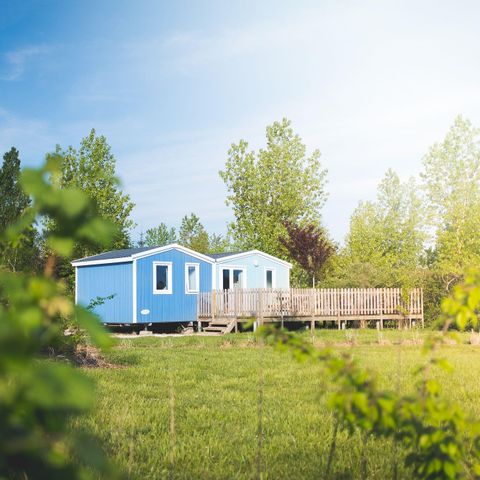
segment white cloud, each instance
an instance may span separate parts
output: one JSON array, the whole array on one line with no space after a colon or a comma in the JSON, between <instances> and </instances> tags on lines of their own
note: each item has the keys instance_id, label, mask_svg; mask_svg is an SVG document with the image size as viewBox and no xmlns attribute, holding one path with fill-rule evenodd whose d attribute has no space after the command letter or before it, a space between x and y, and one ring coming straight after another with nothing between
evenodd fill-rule
<instances>
[{"instance_id":1,"label":"white cloud","mask_svg":"<svg viewBox=\"0 0 480 480\"><path fill-rule=\"evenodd\" d=\"M0 74L0 79L6 81L13 81L19 79L25 71L30 61L35 58L50 52L51 51L51 47L44 45L37 45L17 49L4 54L4 72Z\"/></svg>"}]
</instances>

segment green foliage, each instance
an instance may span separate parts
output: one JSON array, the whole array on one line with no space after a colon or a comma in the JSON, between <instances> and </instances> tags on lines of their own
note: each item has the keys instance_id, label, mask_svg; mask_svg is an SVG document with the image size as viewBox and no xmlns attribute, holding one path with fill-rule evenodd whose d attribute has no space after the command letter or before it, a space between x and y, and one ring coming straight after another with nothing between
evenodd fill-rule
<instances>
[{"instance_id":1,"label":"green foliage","mask_svg":"<svg viewBox=\"0 0 480 480\"><path fill-rule=\"evenodd\" d=\"M417 286L421 279L417 277L421 275L420 268L425 239L423 210L421 201L416 192L417 188L413 179L403 185L395 172L388 170L378 187L376 202L361 202L352 215L345 248L336 260L334 278L338 286L374 287Z\"/></svg>"},{"instance_id":2,"label":"green foliage","mask_svg":"<svg viewBox=\"0 0 480 480\"><path fill-rule=\"evenodd\" d=\"M209 248L208 253L222 253L234 251L234 247L231 242L230 238L227 234L226 236L214 233L209 235Z\"/></svg>"},{"instance_id":3,"label":"green foliage","mask_svg":"<svg viewBox=\"0 0 480 480\"><path fill-rule=\"evenodd\" d=\"M147 230L144 237L141 234L141 241L137 246L147 246L149 247L162 246L178 242L182 245L202 253L217 253L230 251L232 247L228 236L224 236L214 233L209 235L205 229L198 216L192 213L189 216L185 215L182 219L180 228L178 234L178 239L175 228L170 228L163 222L156 227Z\"/></svg>"},{"instance_id":4,"label":"green foliage","mask_svg":"<svg viewBox=\"0 0 480 480\"><path fill-rule=\"evenodd\" d=\"M90 302L86 308L88 310L93 311L97 306L101 306L102 305L106 302L115 298L116 294L112 294L104 297L100 296L97 296L93 299Z\"/></svg>"},{"instance_id":5,"label":"green foliage","mask_svg":"<svg viewBox=\"0 0 480 480\"><path fill-rule=\"evenodd\" d=\"M146 231L145 235L144 244L143 246L152 247L168 245L177 241L177 237L175 229L174 227L169 228L166 224L162 222L156 227L151 228Z\"/></svg>"},{"instance_id":6,"label":"green foliage","mask_svg":"<svg viewBox=\"0 0 480 480\"><path fill-rule=\"evenodd\" d=\"M478 318L478 314L480 310L480 271L476 270L470 270L465 276L464 281L460 284L455 286L450 297L446 298L442 301L442 310L446 318L444 321L444 329L448 328L452 322L462 330L468 327L478 328L479 323Z\"/></svg>"},{"instance_id":7,"label":"green foliage","mask_svg":"<svg viewBox=\"0 0 480 480\"><path fill-rule=\"evenodd\" d=\"M423 160L424 169L421 175L427 199L429 224L434 228L437 261L435 265L442 277L446 288L461 278L464 271L472 266L480 266L480 217L478 213L480 209L480 130L473 127L471 123L459 116L447 134L443 142L434 144Z\"/></svg>"},{"instance_id":8,"label":"green foliage","mask_svg":"<svg viewBox=\"0 0 480 480\"><path fill-rule=\"evenodd\" d=\"M235 221L228 226L235 243L241 249L259 249L273 255L287 258L287 253L279 239L286 236L285 223L289 222L296 224L311 223L320 224L320 209L323 205L326 197L324 189L325 185L326 170L322 169L319 159L321 153L317 150L307 157L306 147L291 127L291 121L284 119L267 127L266 131L267 147L256 152L249 151L248 143L243 140L231 146L225 168L220 174L228 189L227 205L232 205Z\"/></svg>"},{"instance_id":9,"label":"green foliage","mask_svg":"<svg viewBox=\"0 0 480 480\"><path fill-rule=\"evenodd\" d=\"M471 477L480 475L480 423L474 421L465 414L460 405L456 405L441 396L439 383L430 377L430 370L435 366L449 371L451 364L436 354L438 345L443 341L443 337L438 338L432 337L423 347L430 357L416 372L417 378L415 392L407 395L379 388L376 376L360 367L357 361L346 354L341 355L327 348L316 349L308 342L294 333L283 331L273 327L262 327L260 334L281 350L289 350L299 360L313 359L320 362L335 387L335 391L330 400L330 404L341 426L352 433L358 431L368 435L390 438L401 442L407 449L404 465L412 467L415 478L428 479L454 479L466 476ZM443 301L444 331L452 322L462 330L469 324L476 327L478 323L477 313L480 307L480 272L472 272L467 275L464 283L455 287L452 296Z\"/></svg>"},{"instance_id":10,"label":"green foliage","mask_svg":"<svg viewBox=\"0 0 480 480\"><path fill-rule=\"evenodd\" d=\"M4 231L8 227L18 221L30 204L30 199L23 191L20 185L20 162L18 150L12 147L10 151L5 153L3 157L3 164L0 170L0 231ZM40 256L38 245L38 235L35 226L32 224L27 228L16 238L14 242L3 242L0 246L0 264L12 271L25 270L34 270L39 266Z\"/></svg>"},{"instance_id":11,"label":"green foliage","mask_svg":"<svg viewBox=\"0 0 480 480\"><path fill-rule=\"evenodd\" d=\"M189 216L185 215L182 219L178 235L178 240L181 245L201 253L205 253L209 252L209 236L199 218L196 214L192 213Z\"/></svg>"},{"instance_id":12,"label":"green foliage","mask_svg":"<svg viewBox=\"0 0 480 480\"><path fill-rule=\"evenodd\" d=\"M32 200L31 205L19 220L0 233L4 240L12 242L40 215L47 215L55 221L55 227L47 233L46 242L52 253L47 260L44 275L37 275L0 271L0 478L64 479L93 478L94 472L111 479L115 474L92 438L85 433L69 434L68 421L92 407L93 384L78 371L67 364L45 359L45 354L62 348L65 343L64 324L73 324L86 332L93 343L101 347L108 347L112 341L93 314L75 305L66 294L65 285L52 278L56 256L70 256L76 242L107 242L115 231L113 225L101 220L86 195L77 189L60 188L48 180L58 175L62 158L50 156L45 166L40 170L25 169L21 177L21 184Z\"/></svg>"}]
</instances>

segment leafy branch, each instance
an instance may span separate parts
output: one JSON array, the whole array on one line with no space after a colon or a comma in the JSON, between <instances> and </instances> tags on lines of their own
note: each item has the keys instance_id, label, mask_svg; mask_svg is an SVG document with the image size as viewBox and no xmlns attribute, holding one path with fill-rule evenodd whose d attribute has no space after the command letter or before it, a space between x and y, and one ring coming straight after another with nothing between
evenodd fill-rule
<instances>
[{"instance_id":1,"label":"leafy branch","mask_svg":"<svg viewBox=\"0 0 480 480\"><path fill-rule=\"evenodd\" d=\"M414 478L429 479L452 479L467 476L480 476L480 423L469 418L462 408L442 397L439 383L431 377L431 370L436 367L451 372L451 365L439 355L439 348L445 340L445 334L431 337L425 344L423 350L428 359L415 372L415 393L404 395L397 392L379 387L377 376L360 366L357 361L345 353L339 353L329 348L315 348L311 343L294 333L271 326L262 326L258 333L277 349L290 352L298 361L315 361L321 364L333 387L329 402L340 427L350 432L360 431L364 434L401 441L406 449L404 464L413 470ZM454 289L453 295L442 304L446 329L452 322L460 328L465 328L469 322L476 327L478 323L477 312L480 306L480 273L473 272L466 276L465 282Z\"/></svg>"}]
</instances>

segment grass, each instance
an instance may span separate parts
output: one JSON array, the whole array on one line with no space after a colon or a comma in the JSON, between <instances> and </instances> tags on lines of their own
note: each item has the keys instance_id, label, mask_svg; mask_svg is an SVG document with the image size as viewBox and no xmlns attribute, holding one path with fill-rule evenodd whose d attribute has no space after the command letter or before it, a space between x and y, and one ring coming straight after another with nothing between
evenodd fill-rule
<instances>
[{"instance_id":1,"label":"grass","mask_svg":"<svg viewBox=\"0 0 480 480\"><path fill-rule=\"evenodd\" d=\"M121 340L108 359L124 367L116 369L93 369L86 372L97 381L97 408L91 415L78 420L76 426L89 429L102 440L108 452L132 479L240 479L261 478L324 478L333 429L332 416L327 406L328 387L318 365L295 362L290 356L256 344L250 333L218 337L144 338ZM315 342L336 343L338 349L347 349L367 367L377 372L384 387L406 391L412 388L412 370L421 360L421 349L415 344L424 333L412 332L382 331L380 341L377 331L320 331L316 333ZM392 443L340 432L333 461L332 478L362 478L366 467L368 478L391 478L396 458L399 465L399 478L411 478L404 468L401 448L395 456ZM463 334L460 345L442 347L455 368L454 374L436 373L450 400L463 404L472 417L480 418L478 373L475 367L480 359L480 347L468 345L468 336ZM259 411L261 411L262 435L259 442Z\"/></svg>"}]
</instances>

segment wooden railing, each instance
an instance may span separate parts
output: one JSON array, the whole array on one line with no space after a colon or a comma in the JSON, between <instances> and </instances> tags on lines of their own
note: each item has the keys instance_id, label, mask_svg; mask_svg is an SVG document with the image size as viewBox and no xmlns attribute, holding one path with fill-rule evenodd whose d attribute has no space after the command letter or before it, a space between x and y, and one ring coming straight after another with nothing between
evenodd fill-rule
<instances>
[{"instance_id":1,"label":"wooden railing","mask_svg":"<svg viewBox=\"0 0 480 480\"><path fill-rule=\"evenodd\" d=\"M313 317L326 320L335 320L342 319L355 320L407 318L414 319L423 319L423 290L418 288L405 292L398 288L382 288L378 289L370 288L349 288L345 289L251 289L217 290L198 294L197 318L252 317L258 318Z\"/></svg>"}]
</instances>

